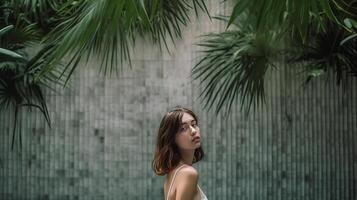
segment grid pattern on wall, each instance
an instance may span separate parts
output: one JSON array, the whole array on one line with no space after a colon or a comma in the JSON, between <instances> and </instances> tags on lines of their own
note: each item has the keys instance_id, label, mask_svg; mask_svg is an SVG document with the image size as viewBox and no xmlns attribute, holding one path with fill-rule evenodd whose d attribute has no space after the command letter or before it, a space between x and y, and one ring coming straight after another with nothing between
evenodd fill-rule
<instances>
[{"instance_id":1,"label":"grid pattern on wall","mask_svg":"<svg viewBox=\"0 0 357 200\"><path fill-rule=\"evenodd\" d=\"M194 165L199 171L199 184L209 199L225 199L304 200L308 199L319 200L338 199L345 200L356 199L357 177L357 111L356 80L350 80L345 93L333 83L326 83L322 80L313 80L307 87L301 87L302 79L295 74L299 69L280 64L279 70L268 71L266 88L267 104L246 118L236 107L233 115L227 118L210 111L203 110L197 98L201 88L188 77L196 57L196 47L192 45L197 36L210 31L223 30L225 25L219 22L211 22L200 16L199 21L195 20L184 31L183 39L178 41L171 54L161 52L143 40L134 50L132 70L125 66L118 77L103 77L98 75L96 69L100 62L94 58L76 71L69 88L57 93L47 91L46 95L52 121L52 128L47 127L41 114L34 110L31 115L21 115L22 138L23 144L21 150L17 139L14 151L10 151L11 143L12 117L13 113L1 113L0 130L0 200L11 200L28 199L53 200L81 199L87 200L148 199L163 199L163 177L156 176L152 171L151 166L157 130L161 118L170 106L181 105L191 107L198 114L202 137L202 143L206 156L204 160ZM229 9L216 1L210 1L209 8L213 14L227 14Z\"/></svg>"}]
</instances>

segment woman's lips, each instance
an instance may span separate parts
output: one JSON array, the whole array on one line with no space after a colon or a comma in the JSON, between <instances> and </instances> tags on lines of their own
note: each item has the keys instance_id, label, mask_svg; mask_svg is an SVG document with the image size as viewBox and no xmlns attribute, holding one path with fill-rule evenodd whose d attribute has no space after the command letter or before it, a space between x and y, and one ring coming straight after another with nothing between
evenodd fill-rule
<instances>
[{"instance_id":1,"label":"woman's lips","mask_svg":"<svg viewBox=\"0 0 357 200\"><path fill-rule=\"evenodd\" d=\"M198 137L196 138L195 139L194 137L193 142L199 142L200 140L200 138Z\"/></svg>"}]
</instances>

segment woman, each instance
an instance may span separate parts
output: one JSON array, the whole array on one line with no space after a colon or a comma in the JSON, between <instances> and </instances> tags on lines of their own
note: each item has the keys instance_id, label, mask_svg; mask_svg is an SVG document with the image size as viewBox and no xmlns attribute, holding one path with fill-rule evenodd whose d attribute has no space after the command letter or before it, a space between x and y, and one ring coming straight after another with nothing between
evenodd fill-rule
<instances>
[{"instance_id":1,"label":"woman","mask_svg":"<svg viewBox=\"0 0 357 200\"><path fill-rule=\"evenodd\" d=\"M181 107L176 107L175 109L167 113L162 119L158 133L156 149L152 164L154 171L157 175L167 175L164 184L164 195L166 200L207 200L207 198L201 189L198 184L198 171L191 165L203 159L204 153L200 141L200 132L196 115L189 109Z\"/></svg>"}]
</instances>

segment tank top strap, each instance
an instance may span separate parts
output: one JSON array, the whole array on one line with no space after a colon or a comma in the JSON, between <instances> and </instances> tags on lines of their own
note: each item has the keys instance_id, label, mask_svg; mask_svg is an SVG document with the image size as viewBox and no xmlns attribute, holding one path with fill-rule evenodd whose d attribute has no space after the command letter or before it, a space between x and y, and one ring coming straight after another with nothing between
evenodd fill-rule
<instances>
[{"instance_id":1,"label":"tank top strap","mask_svg":"<svg viewBox=\"0 0 357 200\"><path fill-rule=\"evenodd\" d=\"M199 186L197 183L197 185L199 190L203 192Z\"/></svg>"},{"instance_id":2,"label":"tank top strap","mask_svg":"<svg viewBox=\"0 0 357 200\"><path fill-rule=\"evenodd\" d=\"M166 200L168 200L169 195L171 190L171 188L175 179L177 173L180 169L186 165L187 164L183 164L178 168L177 168L175 172L172 180L170 184L169 189L168 191Z\"/></svg>"},{"instance_id":3,"label":"tank top strap","mask_svg":"<svg viewBox=\"0 0 357 200\"><path fill-rule=\"evenodd\" d=\"M206 196L198 184L197 184L199 191L200 189L201 200L207 200L207 197Z\"/></svg>"}]
</instances>

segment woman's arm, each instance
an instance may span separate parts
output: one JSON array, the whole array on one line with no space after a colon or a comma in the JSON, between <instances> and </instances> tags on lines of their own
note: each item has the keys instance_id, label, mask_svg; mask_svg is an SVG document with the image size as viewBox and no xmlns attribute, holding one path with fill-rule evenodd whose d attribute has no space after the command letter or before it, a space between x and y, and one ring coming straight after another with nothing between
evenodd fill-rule
<instances>
[{"instance_id":1,"label":"woman's arm","mask_svg":"<svg viewBox=\"0 0 357 200\"><path fill-rule=\"evenodd\" d=\"M177 181L178 185L176 191L176 200L193 200L195 195L197 191L198 173L193 167L188 167L181 170L180 171L180 175L176 178L178 179Z\"/></svg>"}]
</instances>

